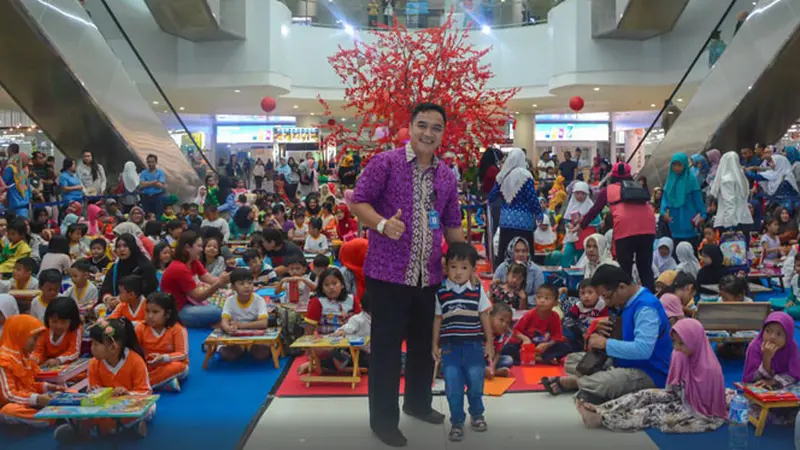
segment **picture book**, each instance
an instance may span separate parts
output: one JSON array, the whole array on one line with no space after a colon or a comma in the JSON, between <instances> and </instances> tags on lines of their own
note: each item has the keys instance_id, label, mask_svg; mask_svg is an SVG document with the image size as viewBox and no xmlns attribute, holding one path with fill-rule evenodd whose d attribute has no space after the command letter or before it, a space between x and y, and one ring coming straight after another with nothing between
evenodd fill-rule
<instances>
[{"instance_id":1,"label":"picture book","mask_svg":"<svg viewBox=\"0 0 800 450\"><path fill-rule=\"evenodd\" d=\"M369 343L370 337L364 338L362 343L352 343L349 337L325 335L306 335L297 339L291 344L291 348L337 348L362 347ZM357 342L361 342L359 339Z\"/></svg>"},{"instance_id":2,"label":"picture book","mask_svg":"<svg viewBox=\"0 0 800 450\"><path fill-rule=\"evenodd\" d=\"M70 363L44 368L43 368L36 374L36 378L40 380L54 380L54 379L67 377L71 374L76 374L87 370L90 358L80 358Z\"/></svg>"},{"instance_id":3,"label":"picture book","mask_svg":"<svg viewBox=\"0 0 800 450\"><path fill-rule=\"evenodd\" d=\"M226 333L221 329L215 329L206 340L220 340L233 341L237 340L246 341L260 340L269 341L277 339L280 334L280 328L276 327L272 327L265 330L239 330L231 335Z\"/></svg>"},{"instance_id":4,"label":"picture book","mask_svg":"<svg viewBox=\"0 0 800 450\"><path fill-rule=\"evenodd\" d=\"M112 392L112 388L99 388L87 393L80 393L58 392L48 404L48 406L102 406L111 399Z\"/></svg>"},{"instance_id":5,"label":"picture book","mask_svg":"<svg viewBox=\"0 0 800 450\"><path fill-rule=\"evenodd\" d=\"M738 388L743 389L746 394L748 394L765 403L795 401L800 402L800 385L797 384L789 386L783 389L779 389L773 390L761 387L758 387L753 384L737 383L733 384Z\"/></svg>"},{"instance_id":6,"label":"picture book","mask_svg":"<svg viewBox=\"0 0 800 450\"><path fill-rule=\"evenodd\" d=\"M124 396L112 398L102 405L96 406L48 406L37 413L33 418L40 419L78 419L111 418L117 419L122 418L138 418L145 414L150 407L158 400L159 395L152 395L148 396Z\"/></svg>"}]
</instances>

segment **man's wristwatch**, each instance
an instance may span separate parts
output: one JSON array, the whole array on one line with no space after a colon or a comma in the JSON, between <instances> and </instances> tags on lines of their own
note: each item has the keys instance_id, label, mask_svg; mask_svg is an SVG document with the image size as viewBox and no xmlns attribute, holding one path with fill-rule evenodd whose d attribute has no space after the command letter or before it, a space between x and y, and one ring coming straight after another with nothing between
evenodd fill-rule
<instances>
[{"instance_id":1,"label":"man's wristwatch","mask_svg":"<svg viewBox=\"0 0 800 450\"><path fill-rule=\"evenodd\" d=\"M387 220L385 219L381 219L376 226L376 230L382 235L384 234L385 224L386 226Z\"/></svg>"}]
</instances>

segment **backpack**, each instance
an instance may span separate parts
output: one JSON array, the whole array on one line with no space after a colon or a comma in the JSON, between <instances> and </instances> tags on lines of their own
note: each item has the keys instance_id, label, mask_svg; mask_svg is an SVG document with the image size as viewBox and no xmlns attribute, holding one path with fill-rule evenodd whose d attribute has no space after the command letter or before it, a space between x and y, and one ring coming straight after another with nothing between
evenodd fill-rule
<instances>
[{"instance_id":1,"label":"backpack","mask_svg":"<svg viewBox=\"0 0 800 450\"><path fill-rule=\"evenodd\" d=\"M630 180L621 180L619 183L621 187L620 196L620 200L609 204L622 203L626 203L643 204L647 203L651 200L649 191L638 181Z\"/></svg>"},{"instance_id":2,"label":"backpack","mask_svg":"<svg viewBox=\"0 0 800 450\"><path fill-rule=\"evenodd\" d=\"M740 270L747 272L749 268L748 252L748 246L744 232L740 231L727 231L720 234L719 247L723 256L723 265L733 272Z\"/></svg>"}]
</instances>

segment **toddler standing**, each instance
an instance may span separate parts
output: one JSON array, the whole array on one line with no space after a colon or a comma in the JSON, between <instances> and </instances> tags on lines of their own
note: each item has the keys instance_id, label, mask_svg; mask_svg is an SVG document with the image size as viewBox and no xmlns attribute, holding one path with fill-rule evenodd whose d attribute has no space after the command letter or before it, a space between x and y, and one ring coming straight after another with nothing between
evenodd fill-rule
<instances>
[{"instance_id":1,"label":"toddler standing","mask_svg":"<svg viewBox=\"0 0 800 450\"><path fill-rule=\"evenodd\" d=\"M482 399L486 358L494 362L494 335L489 315L491 305L486 294L480 285L474 287L470 281L473 277L478 256L477 252L471 245L464 243L452 243L447 251L446 262L447 280L437 293L433 331L433 353L437 361L441 361L450 413L451 429L448 437L450 441L461 441L464 437L464 388L469 402L470 426L474 431L482 432L487 430Z\"/></svg>"}]
</instances>

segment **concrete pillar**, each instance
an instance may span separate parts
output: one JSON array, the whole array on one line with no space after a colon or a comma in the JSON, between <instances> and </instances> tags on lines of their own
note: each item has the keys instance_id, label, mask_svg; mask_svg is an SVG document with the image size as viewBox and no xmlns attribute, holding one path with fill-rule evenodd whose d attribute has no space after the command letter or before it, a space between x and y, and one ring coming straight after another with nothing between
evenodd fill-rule
<instances>
[{"instance_id":1,"label":"concrete pillar","mask_svg":"<svg viewBox=\"0 0 800 450\"><path fill-rule=\"evenodd\" d=\"M535 128L534 116L531 114L520 114L516 116L516 127L514 131L514 146L526 149L528 158L535 162L537 161L538 155L536 151L534 134Z\"/></svg>"}]
</instances>

